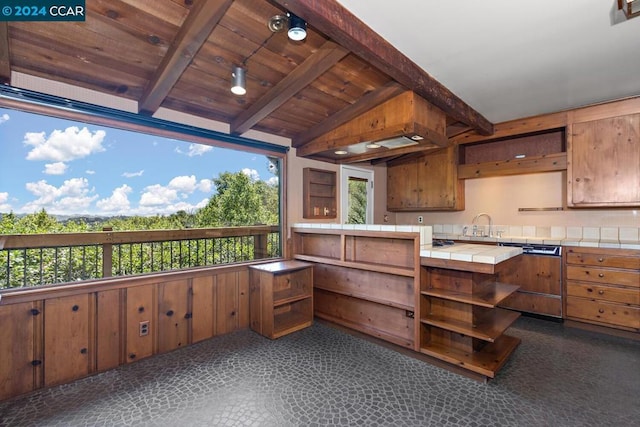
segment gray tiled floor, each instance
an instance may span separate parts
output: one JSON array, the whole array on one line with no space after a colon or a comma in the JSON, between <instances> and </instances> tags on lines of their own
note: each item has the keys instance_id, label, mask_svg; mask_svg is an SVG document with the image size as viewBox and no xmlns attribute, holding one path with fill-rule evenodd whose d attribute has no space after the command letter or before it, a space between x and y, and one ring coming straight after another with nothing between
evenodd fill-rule
<instances>
[{"instance_id":1,"label":"gray tiled floor","mask_svg":"<svg viewBox=\"0 0 640 427\"><path fill-rule=\"evenodd\" d=\"M268 426L355 425L408 426L625 426L640 425L640 342L567 328L561 324L522 317L508 332L522 339L522 343L497 377L487 384L475 381L321 324L272 342L250 331L238 332L81 380L72 384L44 390L0 404L0 426L228 426L245 425Z\"/></svg>"}]
</instances>

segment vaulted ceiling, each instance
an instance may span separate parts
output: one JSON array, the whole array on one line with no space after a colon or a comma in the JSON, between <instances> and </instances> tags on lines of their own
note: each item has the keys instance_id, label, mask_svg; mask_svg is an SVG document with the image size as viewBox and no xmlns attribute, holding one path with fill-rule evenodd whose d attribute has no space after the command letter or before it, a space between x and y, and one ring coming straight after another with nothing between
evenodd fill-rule
<instances>
[{"instance_id":1,"label":"vaulted ceiling","mask_svg":"<svg viewBox=\"0 0 640 427\"><path fill-rule=\"evenodd\" d=\"M90 0L86 2L87 13L85 22L0 22L0 80L11 85L12 72L27 74L137 101L139 114L153 115L160 106L230 124L231 133L238 135L252 129L291 138L292 145L309 157L335 162L378 159L395 156L397 152L386 148L370 152L360 144L357 155L336 155L334 146L319 144L316 139L409 90L444 113L444 135L450 137L466 132L490 135L494 129L491 122L334 0ZM304 18L309 24L307 39L300 42L289 40L285 32L272 32L267 25L270 18L288 11ZM243 66L247 71L247 95L237 96L229 92L233 66Z\"/></svg>"}]
</instances>

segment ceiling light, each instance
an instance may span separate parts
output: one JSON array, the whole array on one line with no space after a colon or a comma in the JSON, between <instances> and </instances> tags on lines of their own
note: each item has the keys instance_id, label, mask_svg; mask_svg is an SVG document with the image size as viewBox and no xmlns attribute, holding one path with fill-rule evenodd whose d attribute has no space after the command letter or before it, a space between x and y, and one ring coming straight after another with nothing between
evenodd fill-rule
<instances>
[{"instance_id":1,"label":"ceiling light","mask_svg":"<svg viewBox=\"0 0 640 427\"><path fill-rule=\"evenodd\" d=\"M300 41L305 39L307 34L306 29L307 25L305 21L292 13L288 12L287 14L289 18L289 24L288 37L292 40L296 41Z\"/></svg>"},{"instance_id":2,"label":"ceiling light","mask_svg":"<svg viewBox=\"0 0 640 427\"><path fill-rule=\"evenodd\" d=\"M236 95L246 95L246 70L240 66L236 66L232 73L232 81L231 92Z\"/></svg>"},{"instance_id":3,"label":"ceiling light","mask_svg":"<svg viewBox=\"0 0 640 427\"><path fill-rule=\"evenodd\" d=\"M344 155L348 154L348 152L344 150L336 150L334 153L337 155Z\"/></svg>"},{"instance_id":4,"label":"ceiling light","mask_svg":"<svg viewBox=\"0 0 640 427\"><path fill-rule=\"evenodd\" d=\"M366 143L366 148L375 149L379 148L382 146L376 143L368 143L367 145Z\"/></svg>"},{"instance_id":5,"label":"ceiling light","mask_svg":"<svg viewBox=\"0 0 640 427\"><path fill-rule=\"evenodd\" d=\"M627 19L638 16L640 15L640 0L618 0L618 9L622 9Z\"/></svg>"}]
</instances>

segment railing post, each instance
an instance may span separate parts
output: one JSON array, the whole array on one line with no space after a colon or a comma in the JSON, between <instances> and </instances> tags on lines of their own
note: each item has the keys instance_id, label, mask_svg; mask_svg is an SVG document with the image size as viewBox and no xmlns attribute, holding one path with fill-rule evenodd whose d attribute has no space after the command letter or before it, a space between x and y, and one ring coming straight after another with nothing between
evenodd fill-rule
<instances>
[{"instance_id":1,"label":"railing post","mask_svg":"<svg viewBox=\"0 0 640 427\"><path fill-rule=\"evenodd\" d=\"M103 249L102 254L102 277L112 277L112 263L113 251L111 243L103 243L102 248ZM112 232L112 227L103 227L103 232Z\"/></svg>"},{"instance_id":2,"label":"railing post","mask_svg":"<svg viewBox=\"0 0 640 427\"><path fill-rule=\"evenodd\" d=\"M268 238L268 232L261 234L257 234L253 236L254 238L254 259L262 259L268 256L267 250Z\"/></svg>"}]
</instances>

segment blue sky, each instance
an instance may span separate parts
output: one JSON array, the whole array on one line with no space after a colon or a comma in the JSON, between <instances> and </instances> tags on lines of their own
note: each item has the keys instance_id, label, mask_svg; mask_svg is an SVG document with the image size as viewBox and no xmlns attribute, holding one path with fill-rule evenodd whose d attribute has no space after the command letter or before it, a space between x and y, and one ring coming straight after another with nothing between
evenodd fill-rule
<instances>
[{"instance_id":1,"label":"blue sky","mask_svg":"<svg viewBox=\"0 0 640 427\"><path fill-rule=\"evenodd\" d=\"M273 182L276 178L269 171L269 164L266 156L164 138L95 125L87 124L0 108L0 213L30 214L45 209L49 214L64 215L167 215L180 210L191 212L205 205L216 190L212 180L224 171L236 172L242 171L253 178Z\"/></svg>"}]
</instances>

